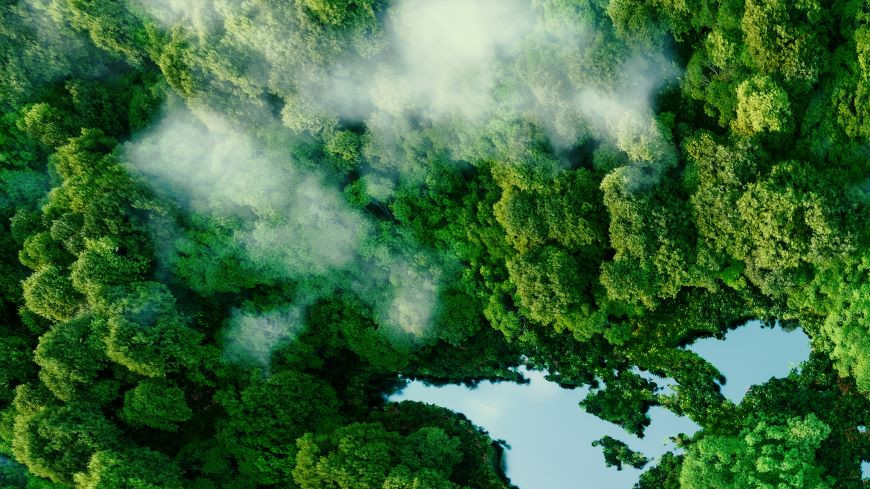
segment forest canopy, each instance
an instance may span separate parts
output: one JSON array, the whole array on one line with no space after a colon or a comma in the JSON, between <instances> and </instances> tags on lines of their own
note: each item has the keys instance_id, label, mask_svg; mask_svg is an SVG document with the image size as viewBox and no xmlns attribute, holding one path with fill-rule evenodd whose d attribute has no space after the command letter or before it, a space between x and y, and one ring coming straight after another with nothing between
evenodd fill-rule
<instances>
[{"instance_id":1,"label":"forest canopy","mask_svg":"<svg viewBox=\"0 0 870 489\"><path fill-rule=\"evenodd\" d=\"M0 488L82 488L507 489L513 487L502 468L503 445L460 413L422 403L386 401L412 378L433 384L523 381L519 366L540 369L564 388L589 388L579 408L642 437L654 405L688 417L703 429L676 439L678 449L654 461L610 435L597 441L607 466L647 467L635 489L856 489L864 487L860 465L870 459L870 111L870 1L847 0L5 0L0 6ZM812 339L812 357L787 377L754 386L738 404L720 394L721 372L684 346L699 338L718 337L751 319L803 330ZM661 392L646 373L675 380L673 391Z\"/></svg>"}]
</instances>

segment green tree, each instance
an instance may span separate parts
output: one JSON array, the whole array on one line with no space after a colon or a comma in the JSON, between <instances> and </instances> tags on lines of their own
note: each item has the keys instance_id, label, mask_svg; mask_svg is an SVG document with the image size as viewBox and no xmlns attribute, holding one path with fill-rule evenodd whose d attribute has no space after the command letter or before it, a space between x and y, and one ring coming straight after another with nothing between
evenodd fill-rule
<instances>
[{"instance_id":1,"label":"green tree","mask_svg":"<svg viewBox=\"0 0 870 489\"><path fill-rule=\"evenodd\" d=\"M682 455L677 456L669 451L662 456L660 461L653 467L640 475L638 483L634 485L634 489L680 489L680 475L683 457Z\"/></svg>"},{"instance_id":2,"label":"green tree","mask_svg":"<svg viewBox=\"0 0 870 489\"><path fill-rule=\"evenodd\" d=\"M94 453L87 465L87 472L77 474L75 478L76 486L85 489L155 489L159 488L180 489L184 487L181 471L169 458L159 452L142 448L115 451L110 449Z\"/></svg>"},{"instance_id":3,"label":"green tree","mask_svg":"<svg viewBox=\"0 0 870 489\"><path fill-rule=\"evenodd\" d=\"M749 136L767 131L772 132L784 132L789 129L791 113L788 94L768 77L756 77L740 83L737 88L737 105L736 118L732 123L732 127L735 133Z\"/></svg>"},{"instance_id":4,"label":"green tree","mask_svg":"<svg viewBox=\"0 0 870 489\"><path fill-rule=\"evenodd\" d=\"M12 446L16 458L27 466L30 471L39 476L48 478L56 482L72 484L74 474L85 471L92 455L96 452L118 446L120 432L106 419L97 407L86 403L71 403L62 406L50 405L39 408L35 413L20 413L16 416Z\"/></svg>"},{"instance_id":5,"label":"green tree","mask_svg":"<svg viewBox=\"0 0 870 489\"><path fill-rule=\"evenodd\" d=\"M805 417L794 417L783 420L767 419L752 422L736 436L707 435L691 447L684 460L680 477L681 486L688 489L713 487L730 488L747 488L768 487L825 489L833 486L833 481L826 477L822 469L816 463L816 453L821 443L830 434L831 428L812 414Z\"/></svg>"},{"instance_id":6,"label":"green tree","mask_svg":"<svg viewBox=\"0 0 870 489\"><path fill-rule=\"evenodd\" d=\"M424 483L430 483L437 488L458 488L448 480L454 466L459 460L455 457L459 441L450 437L438 428L423 428L404 438L399 434L384 430L382 425L375 423L357 423L340 428L328 436L305 435L297 441L299 451L296 466L293 470L294 481L303 489L311 489L327 486L369 488L394 487L419 487Z\"/></svg>"},{"instance_id":7,"label":"green tree","mask_svg":"<svg viewBox=\"0 0 870 489\"><path fill-rule=\"evenodd\" d=\"M262 484L290 484L297 447L292 442L307 432L329 431L343 420L338 411L340 404L335 392L329 385L317 378L307 374L287 370L260 380L254 373L250 385L241 390L222 392L220 399L228 416L219 422L217 438L223 443L227 452L234 456L243 475L252 478Z\"/></svg>"},{"instance_id":8,"label":"green tree","mask_svg":"<svg viewBox=\"0 0 870 489\"><path fill-rule=\"evenodd\" d=\"M643 454L631 450L628 445L621 441L609 436L591 442L593 447L601 446L603 451L605 462L608 467L616 466L617 470L622 470L623 463L637 469L641 469L647 464L648 460Z\"/></svg>"},{"instance_id":9,"label":"green tree","mask_svg":"<svg viewBox=\"0 0 870 489\"><path fill-rule=\"evenodd\" d=\"M148 379L142 381L134 388L124 394L124 406L119 414L128 423L134 426L144 425L150 427L167 431L177 431L179 424L192 418L193 412L186 403L184 396L184 391L168 382Z\"/></svg>"},{"instance_id":10,"label":"green tree","mask_svg":"<svg viewBox=\"0 0 870 489\"><path fill-rule=\"evenodd\" d=\"M110 366L104 350L105 346L99 334L100 321L92 317L80 316L72 320L54 325L50 330L41 336L35 352L35 362L40 367L39 378L52 393L64 402L83 398L106 402L117 395L117 382L104 378L98 378Z\"/></svg>"},{"instance_id":11,"label":"green tree","mask_svg":"<svg viewBox=\"0 0 870 489\"><path fill-rule=\"evenodd\" d=\"M650 423L650 419L647 414L648 408L655 404L655 398L654 394L656 387L654 383L632 372L623 371L616 376L606 378L606 387L591 392L579 403L587 412L605 420L615 423L634 435L642 436L644 430Z\"/></svg>"},{"instance_id":12,"label":"green tree","mask_svg":"<svg viewBox=\"0 0 870 489\"><path fill-rule=\"evenodd\" d=\"M108 319L104 338L107 356L112 360L138 374L150 377L162 377L169 373L179 372L198 365L201 353L198 346L202 335L190 327L176 308L174 298L164 284L152 282L135 282L127 289L121 289L108 306Z\"/></svg>"},{"instance_id":13,"label":"green tree","mask_svg":"<svg viewBox=\"0 0 870 489\"><path fill-rule=\"evenodd\" d=\"M824 67L827 54L824 49L828 36L828 22L830 18L824 14L825 10L821 2L813 0L799 2L754 0L748 0L745 5L745 10L741 23L750 62L763 73L777 73L788 82L803 88L816 81Z\"/></svg>"},{"instance_id":14,"label":"green tree","mask_svg":"<svg viewBox=\"0 0 870 489\"><path fill-rule=\"evenodd\" d=\"M23 284L24 298L29 309L45 318L60 321L68 320L75 316L82 302L81 296L74 290L68 277L64 275L58 267L49 265L42 268L26 279Z\"/></svg>"}]
</instances>

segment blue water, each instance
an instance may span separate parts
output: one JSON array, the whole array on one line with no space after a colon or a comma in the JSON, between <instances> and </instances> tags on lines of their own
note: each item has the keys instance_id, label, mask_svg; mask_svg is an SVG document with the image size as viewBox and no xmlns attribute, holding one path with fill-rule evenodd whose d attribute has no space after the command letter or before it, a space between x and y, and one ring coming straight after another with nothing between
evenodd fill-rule
<instances>
[{"instance_id":1,"label":"blue water","mask_svg":"<svg viewBox=\"0 0 870 489\"><path fill-rule=\"evenodd\" d=\"M531 381L528 385L484 382L474 389L458 385L434 387L416 381L390 399L394 401L411 400L433 403L464 414L476 424L486 429L494 439L503 439L512 447L506 453L507 472L512 482L522 489L628 489L636 482L641 471L626 466L622 471L605 467L600 448L591 446L591 442L605 435L613 436L651 458L660 456L674 447L667 438L681 433L692 434L699 428L694 422L658 407L651 409L650 415L652 422L643 439L636 438L615 425L588 414L577 405L586 393L586 389L568 390L545 380L542 372L524 372ZM738 403L748 387L775 377L783 376L809 355L809 341L802 331L786 332L779 328L761 328L760 323L754 321L729 333L724 340L702 340L688 347L713 363L728 378L722 393Z\"/></svg>"},{"instance_id":2,"label":"blue water","mask_svg":"<svg viewBox=\"0 0 870 489\"><path fill-rule=\"evenodd\" d=\"M740 402L750 386L763 383L773 377L785 377L791 369L809 357L810 350L809 339L800 329L788 333L780 328L762 328L759 321L751 321L745 325L727 333L724 340L709 338L700 340L687 347L715 365L726 378L726 382L722 387L722 395L735 402Z\"/></svg>"}]
</instances>

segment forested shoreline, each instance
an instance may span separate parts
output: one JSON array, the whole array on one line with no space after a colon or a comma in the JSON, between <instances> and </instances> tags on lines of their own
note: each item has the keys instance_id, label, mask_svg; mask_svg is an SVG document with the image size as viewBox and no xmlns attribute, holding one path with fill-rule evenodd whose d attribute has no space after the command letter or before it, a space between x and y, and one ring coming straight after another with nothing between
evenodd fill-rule
<instances>
[{"instance_id":1,"label":"forested shoreline","mask_svg":"<svg viewBox=\"0 0 870 489\"><path fill-rule=\"evenodd\" d=\"M502 446L461 414L417 402L387 403L408 378L439 384L523 380L516 367L541 369L564 388L591 387L580 408L642 437L654 405L697 422L703 430L676 440L681 451L652 462L612 436L598 440L607 465L648 467L635 489L862 488L861 462L870 456L870 165L870 2L856 0L5 0L0 12L0 488L91 488L506 489L512 487L501 469ZM812 357L788 377L753 387L738 405L722 396L718 369L684 347L697 338L718 337L751 319L803 330L812 339ZM642 372L675 380L674 392L662 392Z\"/></svg>"}]
</instances>

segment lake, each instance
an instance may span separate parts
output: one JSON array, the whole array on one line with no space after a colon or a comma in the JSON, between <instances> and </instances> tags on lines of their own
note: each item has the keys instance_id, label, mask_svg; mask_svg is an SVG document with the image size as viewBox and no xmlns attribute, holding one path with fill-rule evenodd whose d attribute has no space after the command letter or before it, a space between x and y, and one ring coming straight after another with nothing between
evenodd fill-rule
<instances>
[{"instance_id":1,"label":"lake","mask_svg":"<svg viewBox=\"0 0 870 489\"><path fill-rule=\"evenodd\" d=\"M506 452L507 473L513 483L524 489L629 489L642 471L625 466L622 471L606 467L600 447L592 447L591 442L608 434L653 459L674 448L668 438L680 433L693 434L699 427L690 420L659 407L650 409L651 424L642 440L616 426L586 413L578 404L586 394L586 389L568 390L544 379L544 373L522 370L531 382L527 384L481 382L475 389L459 385L435 387L414 380L401 392L390 397L392 401L413 400L439 405L461 413L489 432L491 437L506 441L510 447ZM714 364L727 377L722 389L724 396L738 403L749 387L775 377L782 377L809 356L810 349L808 337L800 330L787 332L779 328L762 328L759 321L751 321L745 325L729 332L724 340L702 339L688 347ZM656 379L661 386L667 386L666 379Z\"/></svg>"}]
</instances>

